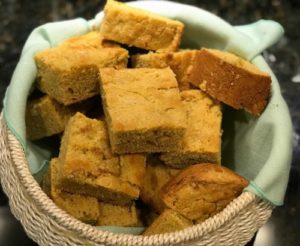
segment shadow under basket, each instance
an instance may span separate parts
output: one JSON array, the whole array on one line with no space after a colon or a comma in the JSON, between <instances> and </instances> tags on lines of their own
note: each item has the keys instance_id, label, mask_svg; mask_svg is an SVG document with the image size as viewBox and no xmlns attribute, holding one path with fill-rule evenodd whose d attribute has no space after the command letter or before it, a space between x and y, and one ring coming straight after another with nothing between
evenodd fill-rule
<instances>
[{"instance_id":1,"label":"shadow under basket","mask_svg":"<svg viewBox=\"0 0 300 246\"><path fill-rule=\"evenodd\" d=\"M243 245L250 241L256 231L270 218L273 206L261 199L251 192L244 192L237 198L230 203L223 211L201 223L180 231L164 234L149 236L118 234L106 231L102 231L97 228L81 222L70 216L62 210L57 207L53 202L42 190L39 185L30 173L25 155L21 145L7 127L2 115L1 116L0 141L1 159L0 172L2 188L9 198L10 208L15 217L20 221L29 237L35 241L40 245L150 245L168 245L172 244L189 245Z\"/></svg>"}]
</instances>

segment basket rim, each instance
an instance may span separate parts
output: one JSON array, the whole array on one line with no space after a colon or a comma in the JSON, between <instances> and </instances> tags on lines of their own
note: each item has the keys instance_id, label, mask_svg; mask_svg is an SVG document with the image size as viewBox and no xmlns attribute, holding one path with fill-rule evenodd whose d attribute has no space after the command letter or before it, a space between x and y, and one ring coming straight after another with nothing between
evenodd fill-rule
<instances>
[{"instance_id":1,"label":"basket rim","mask_svg":"<svg viewBox=\"0 0 300 246\"><path fill-rule=\"evenodd\" d=\"M6 136L7 143L7 147L11 155L12 162L15 167L16 172L20 182L26 190L31 201L35 202L36 205L50 217L62 226L78 234L84 239L99 243L111 242L115 242L115 245L123 245L122 242L124 238L129 241L141 241L142 238L143 245L150 245L154 241L163 241L163 244L178 243L183 243L189 241L195 240L221 227L227 222L236 216L241 211L245 209L252 203L260 203L264 206L266 210L272 210L274 206L260 198L253 193L245 190L240 196L235 199L224 209L219 213L201 223L182 230L173 232L148 236L125 234L120 234L107 231L103 231L91 225L86 224L74 218L58 207L55 204L44 192L39 185L30 172L24 150L23 150L22 146L7 126L2 112L0 116L1 123L1 127Z\"/></svg>"}]
</instances>

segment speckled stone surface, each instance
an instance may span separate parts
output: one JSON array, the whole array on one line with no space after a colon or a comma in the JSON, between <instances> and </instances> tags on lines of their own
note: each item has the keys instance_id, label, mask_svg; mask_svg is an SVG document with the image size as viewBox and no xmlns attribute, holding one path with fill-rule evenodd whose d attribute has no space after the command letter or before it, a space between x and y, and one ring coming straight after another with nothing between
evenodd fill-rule
<instances>
[{"instance_id":1,"label":"speckled stone surface","mask_svg":"<svg viewBox=\"0 0 300 246\"><path fill-rule=\"evenodd\" d=\"M280 245L291 246L300 245L300 98L300 0L204 0L200 1L193 0L189 1L176 1L201 7L218 15L233 25L246 24L261 19L272 19L282 24L286 33L282 40L263 54L279 80L283 95L287 102L292 116L294 131L293 159L290 180L284 206L275 209L270 220L258 233L254 243L255 246L275 246ZM0 0L0 91L1 107L5 90L10 80L14 68L18 61L22 47L27 37L33 28L44 23L77 17L92 18L103 6L106 1L86 0L56 0L48 1L38 0L34 1L16 0ZM0 191L0 245L36 245L26 237L20 225L10 214L5 196Z\"/></svg>"}]
</instances>

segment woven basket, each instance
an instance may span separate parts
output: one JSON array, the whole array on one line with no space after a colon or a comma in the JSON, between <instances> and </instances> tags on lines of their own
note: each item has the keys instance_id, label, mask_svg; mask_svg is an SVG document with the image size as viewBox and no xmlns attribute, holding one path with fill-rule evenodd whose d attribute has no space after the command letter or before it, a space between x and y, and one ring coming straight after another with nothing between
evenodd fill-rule
<instances>
[{"instance_id":1,"label":"woven basket","mask_svg":"<svg viewBox=\"0 0 300 246\"><path fill-rule=\"evenodd\" d=\"M271 214L273 207L268 203L262 200L252 193L248 192L243 193L218 214L208 219L202 223L180 231L171 233L144 237L135 235L117 234L100 230L92 226L83 223L70 216L55 205L41 189L39 185L30 173L24 151L18 141L8 128L1 113L0 122L0 159L1 163L0 168L1 183L4 191L8 197L11 210L15 217L20 221L29 237L35 241L40 245L129 245L171 245L175 244L186 245L244 245L251 239L256 231L267 221Z\"/></svg>"}]
</instances>

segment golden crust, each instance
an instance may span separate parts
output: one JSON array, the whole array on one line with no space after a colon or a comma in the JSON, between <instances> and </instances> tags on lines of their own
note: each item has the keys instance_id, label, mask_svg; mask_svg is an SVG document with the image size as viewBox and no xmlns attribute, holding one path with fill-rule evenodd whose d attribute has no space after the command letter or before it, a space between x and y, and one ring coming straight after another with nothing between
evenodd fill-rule
<instances>
[{"instance_id":1,"label":"golden crust","mask_svg":"<svg viewBox=\"0 0 300 246\"><path fill-rule=\"evenodd\" d=\"M100 49L92 47L83 47L75 49L66 47L65 45L54 48L47 49L37 53L35 56L38 72L37 79L38 77L37 87L43 92L65 105L69 105L83 100L99 94L98 85L98 78L99 68L107 67L122 68L127 67L128 54L127 50L120 48L106 48Z\"/></svg>"},{"instance_id":2,"label":"golden crust","mask_svg":"<svg viewBox=\"0 0 300 246\"><path fill-rule=\"evenodd\" d=\"M199 222L219 212L220 211L235 198L239 195L248 184L247 180L230 170L217 164L210 164L205 163L193 165L185 169L166 184L161 190L161 197L166 206L174 210L189 219L198 221Z\"/></svg>"},{"instance_id":3,"label":"golden crust","mask_svg":"<svg viewBox=\"0 0 300 246\"><path fill-rule=\"evenodd\" d=\"M165 164L175 168L183 168L189 165L203 162L216 163L220 163L221 155L221 125L222 115L220 103L199 90L185 90L180 93L187 115L187 128L181 141L180 148L174 152L162 153L160 158Z\"/></svg>"},{"instance_id":4,"label":"golden crust","mask_svg":"<svg viewBox=\"0 0 300 246\"><path fill-rule=\"evenodd\" d=\"M109 131L110 141L113 152L120 154L127 153L143 153L169 151L177 149L177 145L183 134L186 127L186 121L185 112L181 100L176 80L173 73L170 68L159 69L151 68L124 69L118 70L109 68L100 69L100 85L101 95Z\"/></svg>"},{"instance_id":5,"label":"golden crust","mask_svg":"<svg viewBox=\"0 0 300 246\"><path fill-rule=\"evenodd\" d=\"M99 216L98 202L96 198L89 196L87 196L65 192L60 189L59 179L58 172L58 158L53 158L50 163L48 172L43 181L43 188L47 195L53 200L56 205L74 217L83 222L91 224L95 224Z\"/></svg>"},{"instance_id":6,"label":"golden crust","mask_svg":"<svg viewBox=\"0 0 300 246\"><path fill-rule=\"evenodd\" d=\"M35 140L40 139L44 137L51 136L63 132L64 129L69 119L75 112L69 107L59 104L58 102L46 95L40 98L28 101L26 109L26 135L29 140Z\"/></svg>"},{"instance_id":7,"label":"golden crust","mask_svg":"<svg viewBox=\"0 0 300 246\"><path fill-rule=\"evenodd\" d=\"M104 10L104 17L100 27L100 33L106 39L111 40L131 46L135 46L143 49L152 50L163 52L175 51L179 46L184 27L183 23L160 16L146 11L131 7L113 0L108 0Z\"/></svg>"},{"instance_id":8,"label":"golden crust","mask_svg":"<svg viewBox=\"0 0 300 246\"><path fill-rule=\"evenodd\" d=\"M196 54L198 50L182 50L177 52L171 53L153 53L151 52L147 54L137 55L131 57L132 65L137 68L145 67L160 68L170 67L176 76L178 82L178 86L181 91L190 89L189 76L189 69L191 65L193 58Z\"/></svg>"},{"instance_id":9,"label":"golden crust","mask_svg":"<svg viewBox=\"0 0 300 246\"><path fill-rule=\"evenodd\" d=\"M268 99L270 95L271 79L270 75L261 71L252 64L230 53L209 49L202 49L197 54L194 59L193 65L189 68L189 79L195 86L199 86L201 90L205 91L214 98L236 109L244 109L247 111L256 115L260 115L267 104Z\"/></svg>"},{"instance_id":10,"label":"golden crust","mask_svg":"<svg viewBox=\"0 0 300 246\"><path fill-rule=\"evenodd\" d=\"M26 113L26 135L29 140L35 140L54 135L63 132L67 123L71 116L78 112L84 113L88 111L92 108L94 102L94 98L88 99L79 103L76 103L72 105L66 106L63 105L47 95L45 95L39 98L30 100L27 102Z\"/></svg>"}]
</instances>

